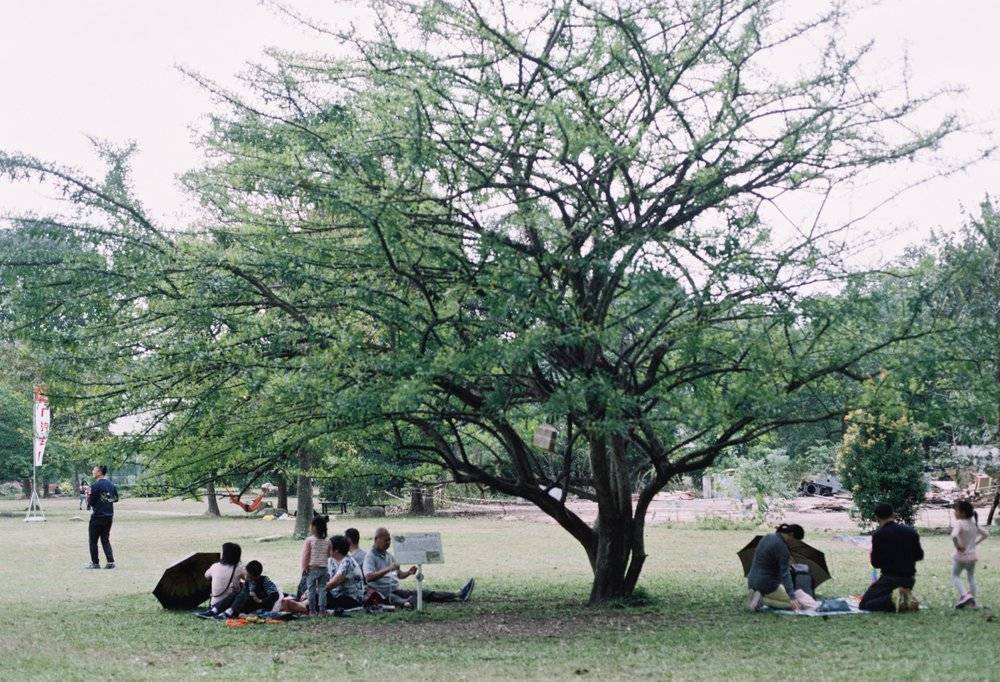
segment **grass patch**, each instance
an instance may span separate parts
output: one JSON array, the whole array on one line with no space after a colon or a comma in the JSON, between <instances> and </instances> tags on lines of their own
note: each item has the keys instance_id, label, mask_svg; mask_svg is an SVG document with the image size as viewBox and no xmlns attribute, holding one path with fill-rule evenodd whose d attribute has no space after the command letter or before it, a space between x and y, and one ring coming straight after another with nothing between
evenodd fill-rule
<instances>
[{"instance_id":1,"label":"grass patch","mask_svg":"<svg viewBox=\"0 0 1000 682\"><path fill-rule=\"evenodd\" d=\"M165 565L192 551L216 551L224 540L241 542L246 560L257 558L271 577L288 590L297 582L298 541L256 543L255 538L292 531L292 523L203 517L197 503L125 501L122 505L112 534L120 567L117 571L86 571L86 523L74 520L76 502L48 502L46 524L24 524L19 517L0 519L4 556L0 571L4 634L0 641L0 679L92 679L94 669L108 670L114 679L225 677L295 680L342 674L354 677L404 677L409 680L470 679L776 679L990 679L1000 663L1000 624L990 611L966 612L953 610L948 537L928 536L916 590L930 609L907 616L874 615L820 619L745 613L741 604L745 589L735 552L749 540L746 530L650 527L646 536L649 557L635 598L599 608L586 607L590 571L581 548L556 526L482 519L383 519L334 521L332 528L356 524L368 543L377 524L399 531L441 530L447 564L425 567L428 588L454 589L475 574L478 588L469 604L430 605L424 613L401 613L232 629L182 613L164 612L150 593ZM831 596L859 593L867 584L867 554L826 534L810 533L807 540L826 552L835 579L821 590ZM1000 539L984 542L978 574L983 604L999 600ZM17 502L0 503L0 509L15 510Z\"/></svg>"}]
</instances>

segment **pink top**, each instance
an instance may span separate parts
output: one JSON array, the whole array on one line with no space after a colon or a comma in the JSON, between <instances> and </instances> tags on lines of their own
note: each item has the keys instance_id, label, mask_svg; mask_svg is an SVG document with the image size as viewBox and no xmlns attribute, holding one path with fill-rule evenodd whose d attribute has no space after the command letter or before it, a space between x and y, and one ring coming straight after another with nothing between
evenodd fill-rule
<instances>
[{"instance_id":1,"label":"pink top","mask_svg":"<svg viewBox=\"0 0 1000 682\"><path fill-rule=\"evenodd\" d=\"M956 547L953 555L956 560L963 561L976 561L978 558L978 553L976 547L977 542L981 536L986 537L987 533L978 527L978 525L971 519L961 519L956 521L951 533L951 537L956 540L958 544L965 548L961 551Z\"/></svg>"},{"instance_id":2,"label":"pink top","mask_svg":"<svg viewBox=\"0 0 1000 682\"><path fill-rule=\"evenodd\" d=\"M303 572L317 568L327 568L327 560L331 553L331 547L330 540L326 538L321 539L311 535L305 539L301 560L301 567Z\"/></svg>"},{"instance_id":3,"label":"pink top","mask_svg":"<svg viewBox=\"0 0 1000 682\"><path fill-rule=\"evenodd\" d=\"M211 605L214 605L228 596L240 590L240 580L246 577L245 565L240 561L235 567L216 562L205 572L205 577L211 580Z\"/></svg>"}]
</instances>

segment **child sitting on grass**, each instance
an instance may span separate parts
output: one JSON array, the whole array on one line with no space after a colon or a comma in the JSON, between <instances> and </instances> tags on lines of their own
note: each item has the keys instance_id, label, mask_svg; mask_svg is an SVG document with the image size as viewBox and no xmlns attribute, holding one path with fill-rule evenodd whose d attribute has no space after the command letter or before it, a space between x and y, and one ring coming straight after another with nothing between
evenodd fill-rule
<instances>
[{"instance_id":1,"label":"child sitting on grass","mask_svg":"<svg viewBox=\"0 0 1000 682\"><path fill-rule=\"evenodd\" d=\"M960 596L955 608L977 608L976 599L976 585L974 579L975 568L978 558L977 545L988 537L988 533L978 526L978 517L971 503L965 499L954 502L954 514L957 521L951 534L955 550L953 557L952 582ZM964 591L961 579L961 572L965 570L969 589Z\"/></svg>"},{"instance_id":2,"label":"child sitting on grass","mask_svg":"<svg viewBox=\"0 0 1000 682\"><path fill-rule=\"evenodd\" d=\"M255 560L248 562L246 567L247 578L241 591L233 597L231 605L223 609L218 606L218 619L223 619L237 617L243 614L259 611L271 611L281 596L281 592L272 580L263 575L263 568L261 562Z\"/></svg>"}]
</instances>

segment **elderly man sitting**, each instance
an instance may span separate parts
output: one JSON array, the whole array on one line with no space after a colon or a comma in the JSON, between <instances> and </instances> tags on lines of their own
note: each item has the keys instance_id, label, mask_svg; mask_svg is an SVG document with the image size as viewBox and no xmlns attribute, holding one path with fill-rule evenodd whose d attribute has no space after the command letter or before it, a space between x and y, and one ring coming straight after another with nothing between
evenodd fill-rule
<instances>
[{"instance_id":1,"label":"elderly man sitting","mask_svg":"<svg viewBox=\"0 0 1000 682\"><path fill-rule=\"evenodd\" d=\"M416 601L416 591L399 589L399 581L413 575L418 571L416 565L404 571L388 551L391 544L391 536L387 528L381 527L376 530L372 547L365 557L363 565L363 573L368 586L378 591L389 604L405 608L414 608ZM452 592L423 590L423 600L431 602L468 601L475 586L475 578L471 578L458 592Z\"/></svg>"}]
</instances>

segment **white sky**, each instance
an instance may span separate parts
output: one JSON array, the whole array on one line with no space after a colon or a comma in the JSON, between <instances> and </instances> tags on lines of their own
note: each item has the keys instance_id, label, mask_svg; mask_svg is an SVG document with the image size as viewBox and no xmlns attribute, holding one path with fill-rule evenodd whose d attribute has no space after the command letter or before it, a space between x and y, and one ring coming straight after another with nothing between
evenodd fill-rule
<instances>
[{"instance_id":1,"label":"white sky","mask_svg":"<svg viewBox=\"0 0 1000 682\"><path fill-rule=\"evenodd\" d=\"M143 203L165 224L177 224L185 202L175 177L200 162L191 131L213 107L208 95L177 71L176 65L188 66L214 79L228 83L247 61L259 58L266 47L330 51L329 39L315 34L253 0L0 0L0 150L24 152L96 174L100 171L86 135L118 142L136 140L141 148L134 164L134 180ZM907 52L916 91L944 84L964 85L967 93L947 103L980 131L1000 130L1000 98L995 63L995 32L1000 23L1000 3L993 0L886 0L857 14L851 26L851 41L874 37L878 46L875 68L891 75L899 72L903 53ZM883 231L905 229L905 233L886 240L882 250L887 256L897 252L903 243L925 237L931 229L952 229L960 223L962 206L973 210L987 192L1000 192L1000 158L989 160L956 177L936 181L906 195L868 221L866 227ZM39 207L47 198L40 186L0 186L0 212ZM328 0L287 0L286 4L333 24L344 20L342 6ZM942 150L944 156L958 160L993 138L980 135L957 138ZM870 192L862 192L834 207L839 215L857 214L867 208ZM927 166L875 177L874 187L890 187L927 170Z\"/></svg>"}]
</instances>

